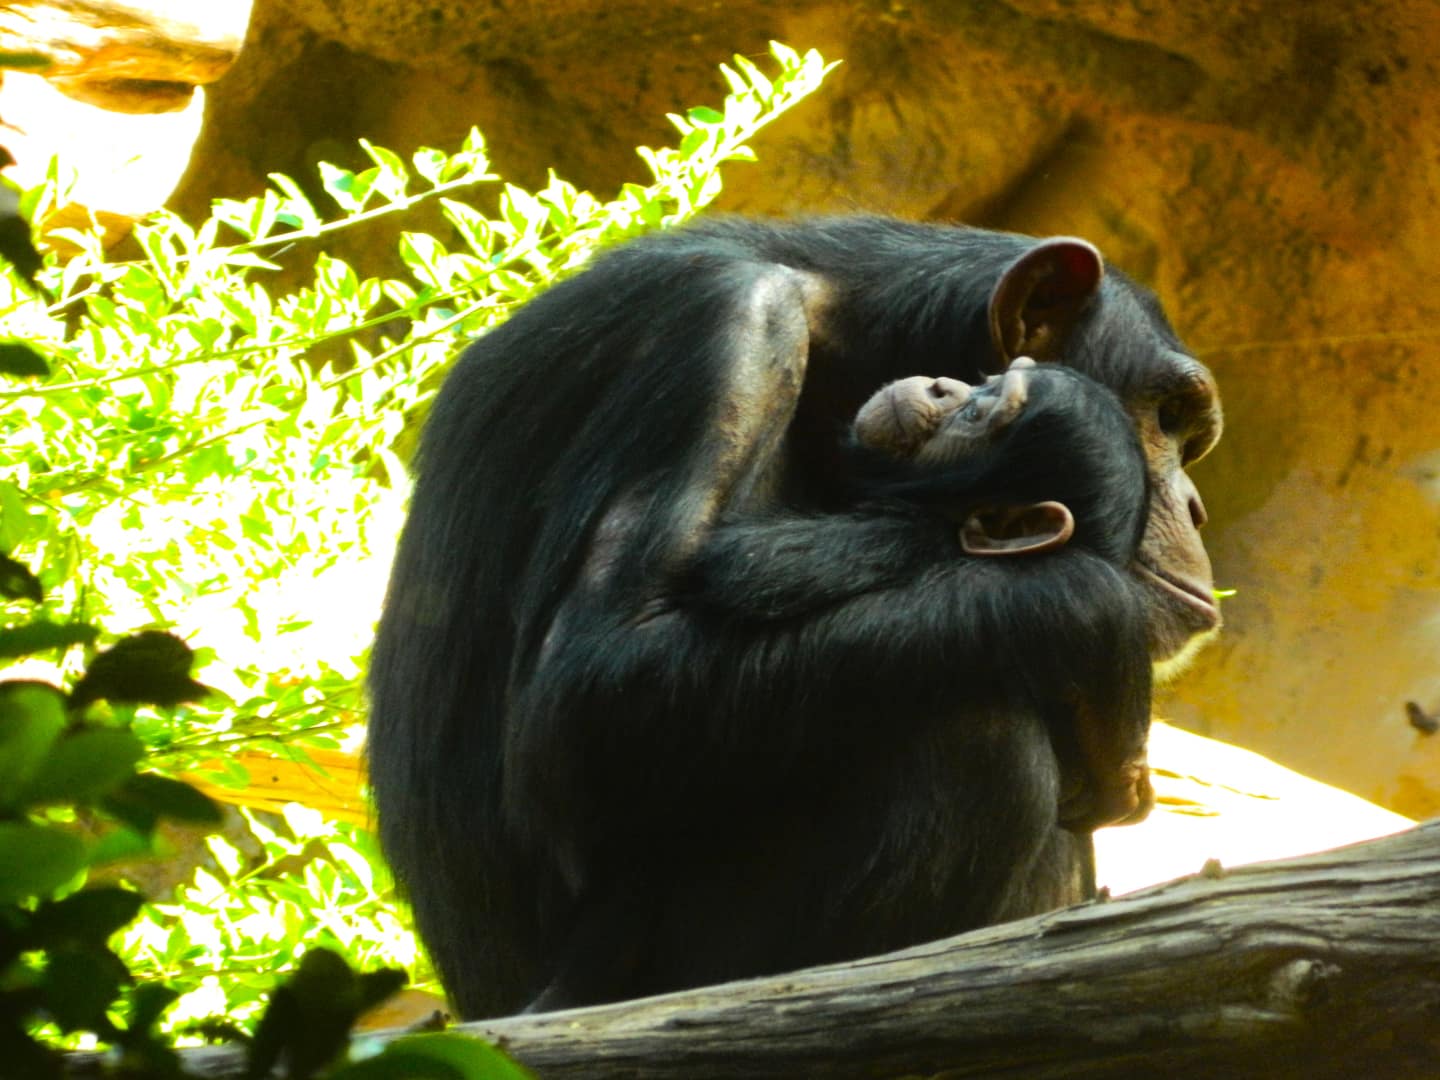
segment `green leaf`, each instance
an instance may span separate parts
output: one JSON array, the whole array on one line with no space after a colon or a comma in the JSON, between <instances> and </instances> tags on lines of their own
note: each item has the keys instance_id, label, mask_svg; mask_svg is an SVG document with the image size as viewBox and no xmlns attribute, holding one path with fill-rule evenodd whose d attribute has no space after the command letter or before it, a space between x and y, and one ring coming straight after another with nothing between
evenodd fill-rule
<instances>
[{"instance_id":1,"label":"green leaf","mask_svg":"<svg viewBox=\"0 0 1440 1080\"><path fill-rule=\"evenodd\" d=\"M336 166L322 160L318 165L322 186L329 195L346 211L355 212L363 208L363 201L357 198L353 192L356 176L354 172Z\"/></svg>"},{"instance_id":2,"label":"green leaf","mask_svg":"<svg viewBox=\"0 0 1440 1080\"><path fill-rule=\"evenodd\" d=\"M439 266L440 262L447 254L443 246L432 236L423 233L403 232L397 247L401 257L420 282L444 289L447 283L446 278Z\"/></svg>"},{"instance_id":3,"label":"green leaf","mask_svg":"<svg viewBox=\"0 0 1440 1080\"><path fill-rule=\"evenodd\" d=\"M487 144L484 136L478 127L472 126L466 136L462 144L462 152L469 154L476 154L483 155L487 153Z\"/></svg>"},{"instance_id":4,"label":"green leaf","mask_svg":"<svg viewBox=\"0 0 1440 1080\"><path fill-rule=\"evenodd\" d=\"M488 1073L482 1072L471 1076L461 1071L450 1062L412 1053L390 1044L377 1055L356 1063L346 1065L326 1073L326 1080L488 1080Z\"/></svg>"},{"instance_id":5,"label":"green leaf","mask_svg":"<svg viewBox=\"0 0 1440 1080\"><path fill-rule=\"evenodd\" d=\"M730 88L730 94L735 95L749 94L750 88L743 78L733 69L727 65L722 63L719 67L722 74Z\"/></svg>"},{"instance_id":6,"label":"green leaf","mask_svg":"<svg viewBox=\"0 0 1440 1080\"><path fill-rule=\"evenodd\" d=\"M49 365L39 352L29 345L17 342L0 342L0 374L21 377L43 377L49 374Z\"/></svg>"},{"instance_id":7,"label":"green leaf","mask_svg":"<svg viewBox=\"0 0 1440 1080\"><path fill-rule=\"evenodd\" d=\"M244 859L240 852L221 835L215 834L207 838L205 842L207 848L223 872L232 879L244 872Z\"/></svg>"},{"instance_id":8,"label":"green leaf","mask_svg":"<svg viewBox=\"0 0 1440 1080\"><path fill-rule=\"evenodd\" d=\"M68 734L57 741L23 790L23 801L32 804L90 801L106 793L134 774L135 766L145 753L141 741L128 731L108 728L90 728Z\"/></svg>"},{"instance_id":9,"label":"green leaf","mask_svg":"<svg viewBox=\"0 0 1440 1080\"><path fill-rule=\"evenodd\" d=\"M89 624L76 623L58 624L41 619L24 625L0 630L0 661L41 653L49 650L93 643L99 631Z\"/></svg>"},{"instance_id":10,"label":"green leaf","mask_svg":"<svg viewBox=\"0 0 1440 1080\"><path fill-rule=\"evenodd\" d=\"M514 185L506 185L499 202L500 215L520 233L536 232L548 219L548 210L532 194Z\"/></svg>"},{"instance_id":11,"label":"green leaf","mask_svg":"<svg viewBox=\"0 0 1440 1080\"><path fill-rule=\"evenodd\" d=\"M131 777L102 801L105 810L140 832L151 832L160 818L203 825L218 825L224 818L217 803L189 784L151 773L140 773Z\"/></svg>"},{"instance_id":12,"label":"green leaf","mask_svg":"<svg viewBox=\"0 0 1440 1080\"><path fill-rule=\"evenodd\" d=\"M143 703L170 706L204 697L209 690L188 676L194 657L188 645L176 636L164 631L143 631L121 640L91 661L85 673L72 689L71 700L74 705L81 706L102 698L115 702Z\"/></svg>"},{"instance_id":13,"label":"green leaf","mask_svg":"<svg viewBox=\"0 0 1440 1080\"><path fill-rule=\"evenodd\" d=\"M216 319L207 317L190 323L188 328L200 351L205 352L213 350L226 331L225 325Z\"/></svg>"},{"instance_id":14,"label":"green leaf","mask_svg":"<svg viewBox=\"0 0 1440 1080\"><path fill-rule=\"evenodd\" d=\"M715 133L710 129L697 128L683 137L679 145L680 153L688 158L693 158L704 148L710 145L715 137Z\"/></svg>"},{"instance_id":15,"label":"green leaf","mask_svg":"<svg viewBox=\"0 0 1440 1080\"><path fill-rule=\"evenodd\" d=\"M353 268L343 260L322 252L316 259L315 272L317 284L323 284L327 290L342 298L353 298L359 289L359 279Z\"/></svg>"},{"instance_id":16,"label":"green leaf","mask_svg":"<svg viewBox=\"0 0 1440 1080\"><path fill-rule=\"evenodd\" d=\"M0 808L8 809L20 805L19 794L47 757L66 724L64 697L57 688L43 684L15 681L0 684Z\"/></svg>"},{"instance_id":17,"label":"green leaf","mask_svg":"<svg viewBox=\"0 0 1440 1080\"><path fill-rule=\"evenodd\" d=\"M250 237L257 239L263 238L269 234L275 223L281 204L280 196L272 190L266 190L261 196L247 200L245 204L250 213L246 228Z\"/></svg>"},{"instance_id":18,"label":"green leaf","mask_svg":"<svg viewBox=\"0 0 1440 1080\"><path fill-rule=\"evenodd\" d=\"M13 483L0 479L0 550L11 550L36 537L37 517L29 512L29 508L25 494Z\"/></svg>"},{"instance_id":19,"label":"green leaf","mask_svg":"<svg viewBox=\"0 0 1440 1080\"><path fill-rule=\"evenodd\" d=\"M376 185L382 171L377 167L371 167L356 174L350 190L352 197L357 200L359 209L363 209L369 202L371 195L381 191Z\"/></svg>"},{"instance_id":20,"label":"green leaf","mask_svg":"<svg viewBox=\"0 0 1440 1080\"><path fill-rule=\"evenodd\" d=\"M494 244L494 231L488 218L477 210L461 202L442 198L441 203L444 215L460 234L466 245L475 255L488 258L492 255Z\"/></svg>"},{"instance_id":21,"label":"green leaf","mask_svg":"<svg viewBox=\"0 0 1440 1080\"><path fill-rule=\"evenodd\" d=\"M128 827L120 826L105 833L91 849L89 855L89 866L94 867L115 862L127 862L155 856L158 852L155 837Z\"/></svg>"},{"instance_id":22,"label":"green leaf","mask_svg":"<svg viewBox=\"0 0 1440 1080\"><path fill-rule=\"evenodd\" d=\"M365 139L359 139L360 145L380 171L374 181L376 187L388 200L397 201L404 198L409 179L408 170L400 157L386 148L374 145Z\"/></svg>"},{"instance_id":23,"label":"green leaf","mask_svg":"<svg viewBox=\"0 0 1440 1080\"><path fill-rule=\"evenodd\" d=\"M109 1023L106 1015L108 1008L118 995L121 987L131 981L130 973L123 962L106 948L81 948L48 950L43 981L45 1009L63 1031L106 1031Z\"/></svg>"},{"instance_id":24,"label":"green leaf","mask_svg":"<svg viewBox=\"0 0 1440 1080\"><path fill-rule=\"evenodd\" d=\"M51 893L77 876L86 866L85 844L75 836L48 827L31 824L0 823L0 902L11 902L28 897L41 897Z\"/></svg>"},{"instance_id":25,"label":"green leaf","mask_svg":"<svg viewBox=\"0 0 1440 1080\"><path fill-rule=\"evenodd\" d=\"M130 1008L128 1016L128 1029L132 1031L145 1031L154 1026L163 1014L180 996L179 991L154 983L145 983L136 987L130 998Z\"/></svg>"},{"instance_id":26,"label":"green leaf","mask_svg":"<svg viewBox=\"0 0 1440 1080\"><path fill-rule=\"evenodd\" d=\"M796 50L781 42L772 40L768 44L771 53L785 70L794 69L800 65L801 59Z\"/></svg>"},{"instance_id":27,"label":"green leaf","mask_svg":"<svg viewBox=\"0 0 1440 1080\"><path fill-rule=\"evenodd\" d=\"M228 225L247 239L254 239L253 216L257 198L243 201L228 199L213 200L211 212L214 218Z\"/></svg>"},{"instance_id":28,"label":"green leaf","mask_svg":"<svg viewBox=\"0 0 1440 1080\"><path fill-rule=\"evenodd\" d=\"M405 983L405 973L391 969L357 975L343 958L328 948L307 949L295 974L276 990L255 1032L249 1061L251 1075L265 1075L283 1057L287 1059L289 1075L308 1076L344 1052L350 1027L361 1012L398 989Z\"/></svg>"},{"instance_id":29,"label":"green leaf","mask_svg":"<svg viewBox=\"0 0 1440 1080\"><path fill-rule=\"evenodd\" d=\"M708 126L713 126L723 124L725 118L723 114L712 108L702 106L689 109L686 114L687 118L693 123Z\"/></svg>"},{"instance_id":30,"label":"green leaf","mask_svg":"<svg viewBox=\"0 0 1440 1080\"><path fill-rule=\"evenodd\" d=\"M43 590L39 580L25 565L6 555L0 554L0 596L13 600L21 599L36 603L43 602Z\"/></svg>"},{"instance_id":31,"label":"green leaf","mask_svg":"<svg viewBox=\"0 0 1440 1080\"><path fill-rule=\"evenodd\" d=\"M735 54L733 58L737 66L755 90L764 99L768 100L775 96L775 90L773 84L756 65L743 55Z\"/></svg>"},{"instance_id":32,"label":"green leaf","mask_svg":"<svg viewBox=\"0 0 1440 1080\"><path fill-rule=\"evenodd\" d=\"M43 267L43 259L34 245L30 224L22 209L20 194L7 183L0 184L0 255L31 288L35 287L35 276Z\"/></svg>"},{"instance_id":33,"label":"green leaf","mask_svg":"<svg viewBox=\"0 0 1440 1080\"><path fill-rule=\"evenodd\" d=\"M380 1054L332 1073L327 1080L533 1080L533 1074L492 1045L479 1038L455 1033L436 1033L404 1036L388 1044Z\"/></svg>"},{"instance_id":34,"label":"green leaf","mask_svg":"<svg viewBox=\"0 0 1440 1080\"><path fill-rule=\"evenodd\" d=\"M181 471L188 484L193 487L209 477L230 478L236 475L238 471L227 446L222 443L218 443L200 449L184 457L181 463Z\"/></svg>"},{"instance_id":35,"label":"green leaf","mask_svg":"<svg viewBox=\"0 0 1440 1080\"><path fill-rule=\"evenodd\" d=\"M121 887L89 887L74 893L62 900L42 902L35 911L28 933L43 948L62 941L73 941L95 946L104 946L109 937L135 919L146 899L141 893Z\"/></svg>"},{"instance_id":36,"label":"green leaf","mask_svg":"<svg viewBox=\"0 0 1440 1080\"><path fill-rule=\"evenodd\" d=\"M412 154L412 162L417 173L433 186L442 182L442 173L449 160L446 154L442 151L426 147L421 147Z\"/></svg>"},{"instance_id":37,"label":"green leaf","mask_svg":"<svg viewBox=\"0 0 1440 1080\"><path fill-rule=\"evenodd\" d=\"M318 229L322 223L321 219L308 198L296 182L290 177L280 173L269 173L269 178L285 196L279 213L282 220L288 218L288 223L297 228L307 231Z\"/></svg>"},{"instance_id":38,"label":"green leaf","mask_svg":"<svg viewBox=\"0 0 1440 1080\"><path fill-rule=\"evenodd\" d=\"M368 893L374 892L375 868L367 858L351 846L332 839L328 844L329 855L345 867Z\"/></svg>"}]
</instances>

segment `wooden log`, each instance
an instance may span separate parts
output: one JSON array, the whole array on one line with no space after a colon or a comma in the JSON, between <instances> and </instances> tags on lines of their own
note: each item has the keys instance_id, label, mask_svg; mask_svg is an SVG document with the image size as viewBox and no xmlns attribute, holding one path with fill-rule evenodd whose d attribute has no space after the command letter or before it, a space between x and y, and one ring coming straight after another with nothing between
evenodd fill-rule
<instances>
[{"instance_id":1,"label":"wooden log","mask_svg":"<svg viewBox=\"0 0 1440 1080\"><path fill-rule=\"evenodd\" d=\"M1219 868L1115 901L1077 907L869 960L616 1006L466 1025L466 1029L498 1042L544 1077L628 1077L891 1076L908 1075L1130 1078L1139 1077L1440 1077L1440 824L1439 820L1398 835L1327 853L1226 872Z\"/></svg>"},{"instance_id":2,"label":"wooden log","mask_svg":"<svg viewBox=\"0 0 1440 1080\"><path fill-rule=\"evenodd\" d=\"M1174 1075L1189 1078L1428 1078L1440 1077L1440 819L1400 834L1330 852L1227 871L1214 864L1200 874L1114 900L1085 905L870 959L611 1006L466 1024L461 1029L495 1041L544 1078L863 1077L911 1075L1124 1078ZM240 1076L241 1059L234 1051L210 1049L187 1055L190 1066L214 1077Z\"/></svg>"}]
</instances>

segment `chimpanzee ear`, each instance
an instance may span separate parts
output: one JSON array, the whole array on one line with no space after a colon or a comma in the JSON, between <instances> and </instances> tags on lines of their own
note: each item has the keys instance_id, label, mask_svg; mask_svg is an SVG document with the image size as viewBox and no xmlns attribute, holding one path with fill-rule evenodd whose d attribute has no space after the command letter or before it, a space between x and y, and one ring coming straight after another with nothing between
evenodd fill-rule
<instances>
[{"instance_id":1,"label":"chimpanzee ear","mask_svg":"<svg viewBox=\"0 0 1440 1080\"><path fill-rule=\"evenodd\" d=\"M1002 556L1032 554L1058 549L1070 540L1074 530L1074 519L1067 507L1055 500L1031 504L985 507L972 512L963 523L960 530L961 546L967 554L982 556Z\"/></svg>"},{"instance_id":2,"label":"chimpanzee ear","mask_svg":"<svg viewBox=\"0 0 1440 1080\"><path fill-rule=\"evenodd\" d=\"M997 372L1018 356L1027 355L1049 360L1057 355L1072 324L1097 292L1103 277L1103 261L1098 248L1079 238L1057 237L1041 241L1007 268L992 291L989 303L989 319L992 341L999 356Z\"/></svg>"}]
</instances>

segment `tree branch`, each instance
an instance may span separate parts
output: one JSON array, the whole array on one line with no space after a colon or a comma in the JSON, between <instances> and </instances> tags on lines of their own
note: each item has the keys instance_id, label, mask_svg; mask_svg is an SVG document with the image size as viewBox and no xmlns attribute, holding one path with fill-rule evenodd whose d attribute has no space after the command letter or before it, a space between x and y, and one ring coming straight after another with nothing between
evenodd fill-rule
<instances>
[{"instance_id":1,"label":"tree branch","mask_svg":"<svg viewBox=\"0 0 1440 1080\"><path fill-rule=\"evenodd\" d=\"M597 1008L466 1024L460 1029L491 1039L545 1078L843 1077L908 1075L1123 1078L1174 1075L1192 1078L1428 1078L1440 1077L1440 819L1393 836L1317 855L1224 871L1213 864L1200 874L1111 901L1077 907L862 961ZM209 1077L239 1076L242 1059L231 1049L187 1053L188 1064Z\"/></svg>"},{"instance_id":2,"label":"tree branch","mask_svg":"<svg viewBox=\"0 0 1440 1080\"><path fill-rule=\"evenodd\" d=\"M869 1076L943 1072L948 1076L1117 1077L1176 1075L1199 1077L1440 1077L1440 825L1440 820L1398 835L1319 855L1198 875L1119 899L1058 912L855 963L596 1009L465 1025L465 1029L497 1041L544 1077L634 1077Z\"/></svg>"}]
</instances>

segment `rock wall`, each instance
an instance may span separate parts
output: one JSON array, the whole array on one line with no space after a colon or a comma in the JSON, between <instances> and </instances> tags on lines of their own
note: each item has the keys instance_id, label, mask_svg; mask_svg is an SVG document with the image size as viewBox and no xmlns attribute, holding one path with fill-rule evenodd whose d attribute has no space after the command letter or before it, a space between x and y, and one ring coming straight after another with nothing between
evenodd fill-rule
<instances>
[{"instance_id":1,"label":"rock wall","mask_svg":"<svg viewBox=\"0 0 1440 1080\"><path fill-rule=\"evenodd\" d=\"M1440 813L1440 741L1407 721L1406 702L1440 710L1440 176L1439 6L1425 0L1279 5L1250 0L1188 5L1141 0L997 0L764 4L754 0L678 2L399 0L257 0L248 40L234 69L212 89L206 125L176 202L194 211L214 196L252 193L270 170L301 174L319 159L345 161L359 135L402 151L419 144L455 145L472 123L487 131L498 169L519 182L537 183L548 167L601 192L642 173L631 148L669 139L664 112L718 99L715 65L734 52L759 54L770 37L846 61L825 89L758 144L760 165L734 167L723 205L750 213L866 209L1044 233L1082 234L1161 294L1180 332L1218 373L1230 423L1225 441L1195 472L1212 514L1208 532L1220 582L1233 588L1224 637L1162 701L1160 711L1193 730L1238 742L1413 816Z\"/></svg>"},{"instance_id":2,"label":"rock wall","mask_svg":"<svg viewBox=\"0 0 1440 1080\"><path fill-rule=\"evenodd\" d=\"M92 0L8 0L0 6L0 120L0 142L15 163L4 170L6 177L24 189L42 183L53 155L78 174L70 206L46 222L50 230L101 224L111 245L127 234L134 220L162 205L183 171L201 124L204 104L203 86L223 76L240 52L250 15L250 0Z\"/></svg>"}]
</instances>

